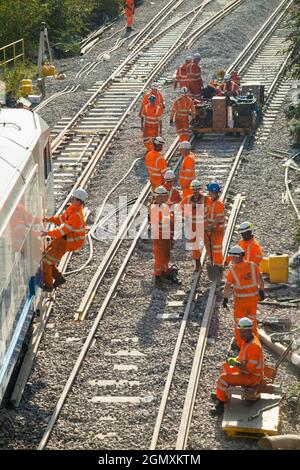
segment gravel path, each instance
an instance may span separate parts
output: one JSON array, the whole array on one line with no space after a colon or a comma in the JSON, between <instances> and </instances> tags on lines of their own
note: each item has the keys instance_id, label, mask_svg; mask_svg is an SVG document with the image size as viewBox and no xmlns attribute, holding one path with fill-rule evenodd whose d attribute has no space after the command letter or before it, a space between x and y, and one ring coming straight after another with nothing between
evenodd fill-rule
<instances>
[{"instance_id":1,"label":"gravel path","mask_svg":"<svg viewBox=\"0 0 300 470\"><path fill-rule=\"evenodd\" d=\"M100 328L89 357L103 358L101 366L107 377L113 372L110 360L104 357L104 351L111 346L110 339L116 330L123 342L119 349L129 342L147 355L140 360L148 366L128 375L127 379L153 384L153 394L156 398L151 402L151 411L145 406L140 408L139 425L142 433L132 435L130 427L133 417L121 406L118 417L120 427L126 429L124 437L112 439L111 448L147 448L150 443L147 439L154 423L158 394L163 386L173 345L172 340L166 342L164 338L175 338L179 324L155 321L156 313L165 308L166 295L153 290L151 277L152 261L151 247L142 242L129 264L128 271L135 275L132 281L121 284L114 307L107 312L104 326ZM2 410L0 416L1 427L0 448L32 448L36 445L62 386L87 333L95 310L83 324L74 324L72 317L90 277L99 263L108 244L97 245L92 264L85 271L84 276L73 276L66 285L61 288L19 410ZM283 119L280 116L270 144L249 149L242 176L236 180L236 190L244 192L247 196L244 218L251 218L255 225L258 237L265 248L270 251L283 250L291 254L293 250L291 239L295 226L294 216L291 210L280 203L283 182L281 165L266 153L268 147L286 149L288 145L288 136L281 128ZM202 65L204 80L211 76L217 67L229 65L280 2L259 0L255 2L248 1L228 19L221 22L195 46L194 51L200 51L203 57ZM122 175L135 158L144 155L137 116L132 114L119 135L119 139L110 150L109 160L98 167L88 189L90 194L89 205L93 218L107 191L120 177L120 166ZM109 417L110 407L98 415L99 420L90 424L90 435L84 443L79 442L81 425L90 421L95 409L85 397L80 398L81 382L103 378L97 367L90 370L84 365L82 373L72 392L72 398L85 403L86 413L75 416L68 416L68 406L63 411L63 430L54 435L53 448L103 448L108 448L107 434L112 426L111 422L104 419ZM207 361L203 374L205 381L201 387L201 411L205 401L205 390L211 389L216 379L216 363L222 362L231 331L228 327L228 315L221 311L219 318L214 321L210 335L216 339L216 343L210 346L207 353L214 360ZM214 418L196 411L191 448L253 448L253 443L240 443L236 441L225 441ZM45 108L41 113L52 126L63 116L72 116L86 100L82 93L72 96L71 104L67 97ZM113 197L139 192L147 179L143 164L139 163L128 180ZM82 85L86 91L96 80L104 80L120 59L126 55L125 46L105 68L98 69L96 78L91 75L88 83ZM188 291L191 269L191 259L181 250L176 255L180 264L184 290ZM87 257L87 247L73 257L70 268L80 265ZM166 113L164 122L165 136L169 145L175 136L173 129L168 129L168 118ZM162 86L169 107L174 95L172 87L166 84ZM282 367L280 374L289 373L284 382L293 384L296 380L294 372ZM168 78L186 54L181 54L164 75ZM145 6L139 8L144 23L156 12L147 12ZM294 426L289 418L291 414L288 410L284 416L288 431ZM80 58L62 62L68 66L78 64L82 64ZM202 289L198 307L204 304L206 287ZM90 384L90 397L97 394L98 386ZM196 312L190 326L191 330L199 324ZM277 214L277 222L267 216L269 212ZM186 383L187 371L183 369L182 383ZM191 355L194 338L186 355ZM249 190L255 181L255 193ZM105 294L106 288L105 282L100 290ZM272 186L270 191L270 175L272 173ZM127 318L129 305L132 314ZM144 266L139 265L143 256ZM156 1L153 8L159 8ZM259 22L256 15L259 8ZM166 4L161 0L159 6Z\"/></svg>"}]
</instances>

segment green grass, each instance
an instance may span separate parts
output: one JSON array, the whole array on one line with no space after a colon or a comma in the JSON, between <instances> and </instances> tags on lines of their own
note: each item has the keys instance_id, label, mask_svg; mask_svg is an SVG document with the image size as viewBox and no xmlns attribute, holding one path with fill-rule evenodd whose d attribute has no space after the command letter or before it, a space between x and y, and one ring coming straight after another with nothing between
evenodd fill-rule
<instances>
[{"instance_id":1,"label":"green grass","mask_svg":"<svg viewBox=\"0 0 300 470\"><path fill-rule=\"evenodd\" d=\"M17 99L23 96L19 89L20 85L20 81L23 79L32 79L36 78L37 72L37 66L29 61L24 62L26 63L21 62L16 65L16 67L10 67L3 71L0 75L0 79L4 81L6 85L6 91L12 98Z\"/></svg>"}]
</instances>

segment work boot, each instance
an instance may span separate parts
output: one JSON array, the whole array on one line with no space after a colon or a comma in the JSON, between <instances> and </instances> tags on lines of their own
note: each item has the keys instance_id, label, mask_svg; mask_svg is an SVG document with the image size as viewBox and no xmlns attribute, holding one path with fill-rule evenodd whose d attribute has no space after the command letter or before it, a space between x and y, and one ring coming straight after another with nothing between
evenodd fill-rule
<instances>
[{"instance_id":1,"label":"work boot","mask_svg":"<svg viewBox=\"0 0 300 470\"><path fill-rule=\"evenodd\" d=\"M126 28L126 32L130 32L134 30L133 29L131 26L127 26Z\"/></svg>"},{"instance_id":2,"label":"work boot","mask_svg":"<svg viewBox=\"0 0 300 470\"><path fill-rule=\"evenodd\" d=\"M54 282L53 287L54 289L58 287L66 282L66 279L62 276L58 277L57 277Z\"/></svg>"},{"instance_id":3,"label":"work boot","mask_svg":"<svg viewBox=\"0 0 300 470\"><path fill-rule=\"evenodd\" d=\"M162 277L160 276L155 276L155 287L159 289L163 289L164 288L164 284L162 280Z\"/></svg>"},{"instance_id":4,"label":"work boot","mask_svg":"<svg viewBox=\"0 0 300 470\"><path fill-rule=\"evenodd\" d=\"M44 292L53 292L53 287L44 285L42 289L43 289Z\"/></svg>"},{"instance_id":5,"label":"work boot","mask_svg":"<svg viewBox=\"0 0 300 470\"><path fill-rule=\"evenodd\" d=\"M196 259L198 260L195 260L195 266L194 270L195 272L200 271L200 259Z\"/></svg>"}]
</instances>

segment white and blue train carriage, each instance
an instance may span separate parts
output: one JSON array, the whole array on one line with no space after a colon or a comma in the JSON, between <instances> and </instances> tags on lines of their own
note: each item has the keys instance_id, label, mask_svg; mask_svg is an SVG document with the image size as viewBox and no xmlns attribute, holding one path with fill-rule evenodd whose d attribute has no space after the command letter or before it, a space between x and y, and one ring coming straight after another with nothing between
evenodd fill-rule
<instances>
[{"instance_id":1,"label":"white and blue train carriage","mask_svg":"<svg viewBox=\"0 0 300 470\"><path fill-rule=\"evenodd\" d=\"M1 403L20 354L25 337L34 314L40 306L42 295L40 287L40 263L44 240L39 236L42 228L42 218L48 213L53 213L54 207L52 163L49 140L50 132L48 126L36 113L22 109L0 109L0 403Z\"/></svg>"}]
</instances>

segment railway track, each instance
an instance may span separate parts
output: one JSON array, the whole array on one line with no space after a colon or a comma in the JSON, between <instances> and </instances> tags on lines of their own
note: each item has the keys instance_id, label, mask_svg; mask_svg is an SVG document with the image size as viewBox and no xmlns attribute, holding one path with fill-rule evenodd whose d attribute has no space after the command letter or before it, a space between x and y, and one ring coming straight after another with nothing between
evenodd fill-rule
<instances>
[{"instance_id":1,"label":"railway track","mask_svg":"<svg viewBox=\"0 0 300 470\"><path fill-rule=\"evenodd\" d=\"M139 361L148 360L146 353L134 348L137 338L131 334L130 338L106 337L104 343L110 343L110 347L126 343L126 348L120 351L110 352L102 348L101 355L92 351L96 341L106 330L105 324L110 321L105 313L109 309L111 314L113 296L126 288L123 278L127 266L126 278L132 278L128 264L130 258L137 246L140 236L146 228L147 221L145 220L130 247L122 245L124 252L120 250L122 234L125 229L121 227L118 236L109 249L106 256L94 276L77 312L79 319L83 319L93 303L93 307L99 309L91 329L45 433L38 449L45 448L51 433L73 385L78 372L81 378L77 378L73 392L72 401L68 401L67 413L70 413L71 406L76 407L84 405L88 411L91 419L95 403L107 404L110 413L115 413L116 417L107 419L109 425L121 418L120 410L124 411L128 405L140 404L146 407L155 400L155 394L150 394L151 383L141 384L139 380L103 379L88 380L91 366L99 377L112 376L107 371L107 363L108 359L133 357ZM200 167L199 173L203 180L217 179L224 184L223 199L228 194L231 182L240 163L246 139L225 139L215 136L208 139L202 139L199 148L199 142L195 141L193 150L197 155L197 163ZM165 384L165 391L161 402L154 432L152 437L151 450L157 447L167 401L179 352L194 301L201 272L193 277L190 295L180 291L174 292L165 307L171 307L173 319L183 319L172 331L172 339L178 339ZM211 285L208 301L200 330L201 341L197 348L197 355L201 347L201 358L204 353L210 319L212 314L216 290L216 285ZM111 281L109 286L104 283L104 291L108 293L99 300L97 290L110 266L110 272L118 271L116 276ZM133 221L149 191L149 185L146 186L136 202L129 216ZM227 246L234 226L234 221L241 202L240 196L234 204L233 211L228 223ZM177 448L185 448L189 425L180 423L180 438L178 435ZM275 76L269 86L269 93L267 101L275 96L282 76L274 71ZM118 371L138 370L136 364L122 364L118 360L112 365L118 377ZM132 387L138 387L138 396L118 394L121 387L129 392ZM166 318L159 313L155 317L152 311L152 319L154 323L154 330ZM111 393L92 396L94 386L101 390L106 386ZM175 141L168 153L170 161L174 158L177 142ZM267 46L264 41L256 51L256 60L259 60L260 51ZM55 439L61 440L62 436L58 426L54 433ZM110 264L118 252L119 267ZM191 416L192 411L185 406L183 416ZM131 331L134 331L135 319L131 319ZM87 353L93 364L87 360L82 364ZM194 380L199 376L199 370L193 373ZM101 434L102 441L109 437L109 433L105 435ZM105 448L110 448L110 442L105 440ZM278 63L277 72L282 69L282 63ZM82 390L82 385L88 383L87 390ZM80 400L78 394L78 381L80 385ZM202 266L205 260L205 252L202 257ZM190 404L193 400L187 398L186 403ZM147 244L141 242L147 252ZM63 414L63 421L67 419L67 414ZM171 328L164 326L165 333ZM195 384L188 387L195 389ZM156 390L156 396L161 394ZM101 421L101 409L99 418ZM124 443L125 448L129 444Z\"/></svg>"}]
</instances>

